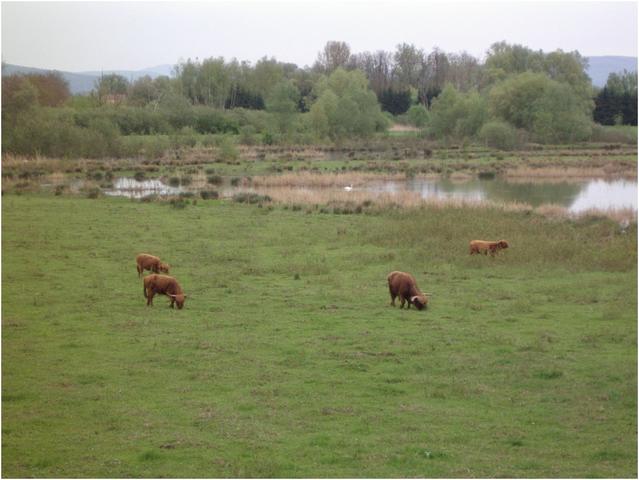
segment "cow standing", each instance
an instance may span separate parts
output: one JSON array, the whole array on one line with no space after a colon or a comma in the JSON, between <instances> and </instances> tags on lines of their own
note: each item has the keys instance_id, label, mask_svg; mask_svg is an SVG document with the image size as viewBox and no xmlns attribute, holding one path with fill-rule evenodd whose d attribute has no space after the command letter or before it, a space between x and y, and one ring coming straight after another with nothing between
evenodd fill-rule
<instances>
[{"instance_id":1,"label":"cow standing","mask_svg":"<svg viewBox=\"0 0 639 480\"><path fill-rule=\"evenodd\" d=\"M155 273L169 273L169 265L162 262L159 257L148 254L143 253L136 256L136 264L139 278L144 272L144 270L149 270Z\"/></svg>"},{"instance_id":2,"label":"cow standing","mask_svg":"<svg viewBox=\"0 0 639 480\"><path fill-rule=\"evenodd\" d=\"M484 253L486 256L489 252L493 257L499 250L505 249L509 247L508 243L504 240L496 241L492 241L472 240L469 245L469 249L470 255Z\"/></svg>"},{"instance_id":3,"label":"cow standing","mask_svg":"<svg viewBox=\"0 0 639 480\"><path fill-rule=\"evenodd\" d=\"M428 304L428 294L423 294L418 287L414 278L411 274L398 271L393 271L387 277L391 299L391 305L395 307L395 298L399 297L401 302L400 307L402 309L407 301L408 303L407 309L412 303L419 310L426 308Z\"/></svg>"},{"instance_id":4,"label":"cow standing","mask_svg":"<svg viewBox=\"0 0 639 480\"><path fill-rule=\"evenodd\" d=\"M152 301L155 294L163 294L168 296L171 300L170 307L173 308L175 303L178 309L182 309L184 305L184 302L187 297L180 286L176 279L170 276L157 274L152 274L144 277L144 288L143 292L144 296L147 300L147 306L152 305Z\"/></svg>"}]
</instances>

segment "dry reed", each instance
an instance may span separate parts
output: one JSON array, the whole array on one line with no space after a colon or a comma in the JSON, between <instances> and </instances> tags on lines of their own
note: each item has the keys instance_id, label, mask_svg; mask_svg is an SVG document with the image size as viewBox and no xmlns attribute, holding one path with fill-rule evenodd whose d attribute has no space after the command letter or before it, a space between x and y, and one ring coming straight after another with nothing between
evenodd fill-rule
<instances>
[{"instance_id":1,"label":"dry reed","mask_svg":"<svg viewBox=\"0 0 639 480\"><path fill-rule=\"evenodd\" d=\"M315 189L280 187L263 187L250 190L256 193L269 196L273 202L286 205L325 206L341 205L350 206L360 206L367 205L378 210L382 210L398 208L405 209L428 208L434 209L453 208L476 209L490 208L508 212L517 212L534 213L550 219L577 219L590 216L607 217L619 222L637 222L637 213L632 209L591 210L583 212L572 212L566 208L555 204L544 204L536 208L526 203L507 202L453 198L446 199L438 198L424 198L417 192L382 193L363 191L347 191L327 189Z\"/></svg>"},{"instance_id":2,"label":"dry reed","mask_svg":"<svg viewBox=\"0 0 639 480\"><path fill-rule=\"evenodd\" d=\"M351 185L355 187L362 184L374 181L391 180L401 180L407 177L402 174L380 174L355 172L329 173L296 172L279 175L253 177L252 184L256 187L312 187L316 188L323 187L345 187Z\"/></svg>"}]
</instances>

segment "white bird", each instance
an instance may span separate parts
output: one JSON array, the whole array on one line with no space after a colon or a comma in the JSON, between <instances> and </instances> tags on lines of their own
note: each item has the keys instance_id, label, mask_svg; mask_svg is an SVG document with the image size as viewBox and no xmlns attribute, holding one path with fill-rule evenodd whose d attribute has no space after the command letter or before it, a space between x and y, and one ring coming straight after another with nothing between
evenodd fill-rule
<instances>
[{"instance_id":1,"label":"white bird","mask_svg":"<svg viewBox=\"0 0 639 480\"><path fill-rule=\"evenodd\" d=\"M345 191L352 191L353 187L351 183L350 185L349 185L345 187L344 188Z\"/></svg>"},{"instance_id":2,"label":"white bird","mask_svg":"<svg viewBox=\"0 0 639 480\"><path fill-rule=\"evenodd\" d=\"M626 233L626 229L628 228L630 223L628 219L625 219L620 222L621 233L625 234Z\"/></svg>"}]
</instances>

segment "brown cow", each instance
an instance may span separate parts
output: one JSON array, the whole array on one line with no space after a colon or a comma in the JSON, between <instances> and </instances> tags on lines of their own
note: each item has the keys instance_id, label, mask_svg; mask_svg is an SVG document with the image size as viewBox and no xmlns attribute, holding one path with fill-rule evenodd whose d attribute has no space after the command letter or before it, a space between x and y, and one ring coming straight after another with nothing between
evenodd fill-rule
<instances>
[{"instance_id":1,"label":"brown cow","mask_svg":"<svg viewBox=\"0 0 639 480\"><path fill-rule=\"evenodd\" d=\"M170 307L174 309L174 303L177 305L178 309L182 309L184 305L184 302L187 297L178 283L175 278L166 275L154 274L144 276L144 297L147 298L147 306L152 305L153 296L157 293L167 295L171 300Z\"/></svg>"},{"instance_id":2,"label":"brown cow","mask_svg":"<svg viewBox=\"0 0 639 480\"><path fill-rule=\"evenodd\" d=\"M391 305L395 307L395 298L399 296L401 301L400 308L403 308L406 301L408 302L408 309L412 303L419 311L427 307L429 293L425 294L420 291L413 276L407 273L398 271L393 271L387 277L391 299Z\"/></svg>"},{"instance_id":3,"label":"brown cow","mask_svg":"<svg viewBox=\"0 0 639 480\"><path fill-rule=\"evenodd\" d=\"M509 247L508 243L504 239L496 242L492 241L472 240L469 245L470 255L484 253L486 256L489 252L493 256L500 250L505 249Z\"/></svg>"},{"instance_id":4,"label":"brown cow","mask_svg":"<svg viewBox=\"0 0 639 480\"><path fill-rule=\"evenodd\" d=\"M155 273L169 273L169 265L161 262L160 258L149 254L142 254L137 255L136 260L138 275L139 277L143 274L144 270L149 270Z\"/></svg>"}]
</instances>

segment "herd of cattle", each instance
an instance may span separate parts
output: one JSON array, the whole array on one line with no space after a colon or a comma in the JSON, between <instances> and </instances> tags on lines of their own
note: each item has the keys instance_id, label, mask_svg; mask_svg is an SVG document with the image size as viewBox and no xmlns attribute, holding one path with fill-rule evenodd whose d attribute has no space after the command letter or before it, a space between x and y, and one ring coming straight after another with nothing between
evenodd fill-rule
<instances>
[{"instance_id":1,"label":"herd of cattle","mask_svg":"<svg viewBox=\"0 0 639 480\"><path fill-rule=\"evenodd\" d=\"M139 278L147 270L155 272L143 278L144 285L143 290L144 296L147 300L147 306L152 305L152 300L155 294L162 294L171 298L170 307L173 308L175 303L178 309L182 309L187 298L178 282L174 277L160 273L168 274L170 266L155 256L147 254L139 254L136 258L136 264ZM395 306L395 299L399 296L401 309L406 303L409 310L411 303L419 310L426 308L431 294L422 292L418 287L414 277L409 273L397 271L392 271L387 278L391 299L390 305ZM505 240L493 241L472 240L469 246L470 254L482 254L494 256L500 250L508 248L508 244Z\"/></svg>"}]
</instances>

